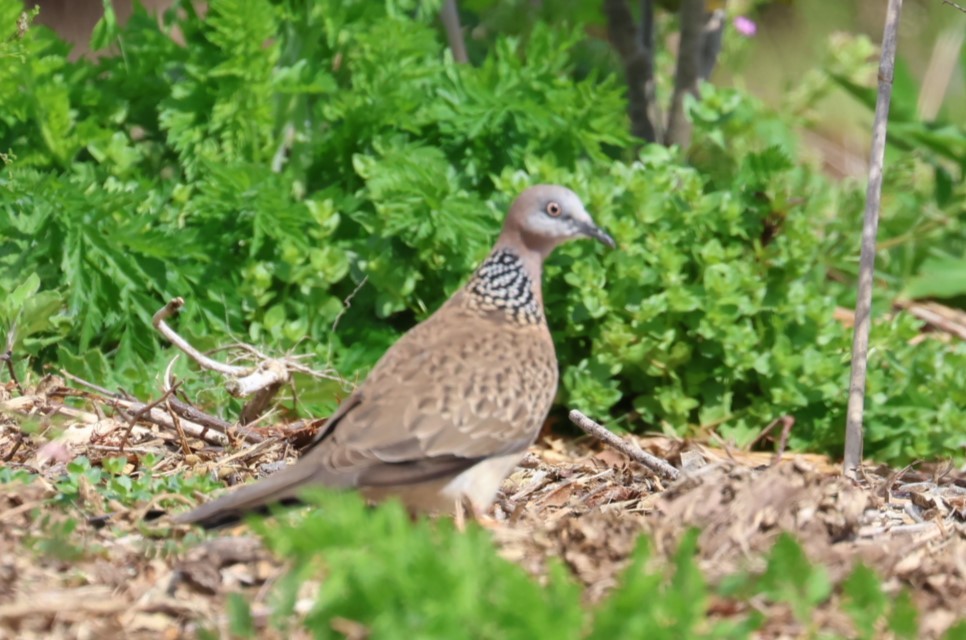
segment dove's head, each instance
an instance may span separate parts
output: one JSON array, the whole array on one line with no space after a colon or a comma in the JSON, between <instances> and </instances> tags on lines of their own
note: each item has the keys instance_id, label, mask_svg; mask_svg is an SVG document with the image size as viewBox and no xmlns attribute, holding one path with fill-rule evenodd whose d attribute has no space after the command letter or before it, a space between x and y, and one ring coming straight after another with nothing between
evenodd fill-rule
<instances>
[{"instance_id":1,"label":"dove's head","mask_svg":"<svg viewBox=\"0 0 966 640\"><path fill-rule=\"evenodd\" d=\"M536 252L545 257L557 246L571 239L585 237L595 239L612 248L616 246L612 237L596 225L578 196L567 188L556 185L537 185L526 190L515 200L508 214L501 237L503 244L519 246Z\"/></svg>"}]
</instances>

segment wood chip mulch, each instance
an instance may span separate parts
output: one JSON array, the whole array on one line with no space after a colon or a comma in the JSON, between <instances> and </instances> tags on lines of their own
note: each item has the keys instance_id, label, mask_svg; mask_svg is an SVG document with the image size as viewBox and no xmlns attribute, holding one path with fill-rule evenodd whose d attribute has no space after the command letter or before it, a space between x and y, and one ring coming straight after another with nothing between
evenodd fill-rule
<instances>
[{"instance_id":1,"label":"wood chip mulch","mask_svg":"<svg viewBox=\"0 0 966 640\"><path fill-rule=\"evenodd\" d=\"M589 439L548 436L540 441L506 482L489 527L501 554L540 578L550 558L560 558L583 586L586 603L600 602L617 584L640 534L648 534L659 557L673 554L682 535L692 527L701 529L697 560L710 584L737 571L761 571L764 557L783 531L795 535L811 561L825 566L834 582L842 580L859 561L877 571L890 595L907 588L919 609L922 637L936 638L966 613L966 474L945 464L903 469L867 466L859 483L842 478L837 465L820 456L787 454L775 465L772 453L733 451L662 437L634 438L641 448L685 471L680 480L669 483L619 452ZM268 617L271 586L286 569L242 528L208 540L192 531L173 541L163 519L144 521L155 509L154 502L133 507L107 503L93 487L79 486L80 505L49 506L56 495L54 484L68 461L81 454L93 460L117 456L122 437L134 474L140 458L150 452L160 459L154 474L178 473L190 467L234 484L270 472L294 457L297 444L315 424L265 429L259 438L239 439L228 452L191 438L192 453L184 454L182 437L157 425L118 419L108 405L53 378L25 393L0 387L0 459L5 467L38 473L39 479L29 484L0 484L0 638L177 638L189 633L197 621L227 633L226 595L240 590L251 602L256 624ZM760 638L798 637L806 632L784 606L769 606ZM850 636L850 622L842 616L837 594L817 611L813 623L824 631ZM751 603L719 603L712 607L711 616L745 614ZM46 442L42 434L55 423L63 432L55 442ZM109 527L86 518L91 513L112 513ZM307 610L314 595L308 584L296 609ZM39 435L21 436L24 424L41 424ZM63 535L43 538L38 531L61 531Z\"/></svg>"}]
</instances>

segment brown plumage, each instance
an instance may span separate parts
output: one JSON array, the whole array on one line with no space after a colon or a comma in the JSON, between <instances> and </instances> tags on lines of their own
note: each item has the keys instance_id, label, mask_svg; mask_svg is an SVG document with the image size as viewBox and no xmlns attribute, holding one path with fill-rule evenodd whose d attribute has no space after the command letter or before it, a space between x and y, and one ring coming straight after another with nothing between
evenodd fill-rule
<instances>
[{"instance_id":1,"label":"brown plumage","mask_svg":"<svg viewBox=\"0 0 966 640\"><path fill-rule=\"evenodd\" d=\"M575 237L591 237L613 247L613 239L595 225L578 197L571 190L555 185L539 185L527 190L513 203L495 247L467 284L430 317L410 330L388 350L357 389L340 405L299 461L272 476L243 487L177 518L176 522L217 526L238 520L246 512L263 510L269 504L294 501L305 487L315 485L356 489L372 501L395 495L413 512L446 511L465 498L479 514L489 508L500 486L538 434L556 393L558 378L556 355L544 316L541 285L542 262L556 246Z\"/></svg>"}]
</instances>

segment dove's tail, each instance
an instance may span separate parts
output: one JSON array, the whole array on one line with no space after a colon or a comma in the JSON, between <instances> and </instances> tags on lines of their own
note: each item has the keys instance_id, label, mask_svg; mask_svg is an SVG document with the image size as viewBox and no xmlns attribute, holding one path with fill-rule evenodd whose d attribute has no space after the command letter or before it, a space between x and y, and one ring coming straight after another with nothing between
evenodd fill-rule
<instances>
[{"instance_id":1,"label":"dove's tail","mask_svg":"<svg viewBox=\"0 0 966 640\"><path fill-rule=\"evenodd\" d=\"M239 488L193 510L175 517L173 521L179 524L194 524L210 529L237 523L249 514L268 514L269 507L277 505L295 505L300 504L299 494L311 485L326 485L338 487L343 482L333 482L329 479L313 477L319 475L318 465L296 463L264 479Z\"/></svg>"}]
</instances>

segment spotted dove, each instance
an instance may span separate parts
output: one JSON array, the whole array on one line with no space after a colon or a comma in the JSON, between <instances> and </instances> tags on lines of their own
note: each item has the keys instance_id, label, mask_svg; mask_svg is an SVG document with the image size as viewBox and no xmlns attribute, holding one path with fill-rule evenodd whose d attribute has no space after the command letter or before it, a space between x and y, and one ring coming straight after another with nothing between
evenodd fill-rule
<instances>
[{"instance_id":1,"label":"spotted dove","mask_svg":"<svg viewBox=\"0 0 966 640\"><path fill-rule=\"evenodd\" d=\"M213 527L238 521L246 512L265 511L268 504L296 502L304 487L316 485L356 489L372 501L396 495L412 513L452 511L457 502L466 501L480 515L493 503L500 486L535 439L547 415L557 389L559 367L544 315L541 284L542 263L557 245L577 237L591 237L613 248L614 240L596 225L576 194L560 185L542 185L525 190L512 205L495 247L467 283L426 320L412 328L385 353L367 377L341 405L295 464L178 517L177 522Z\"/></svg>"}]
</instances>

